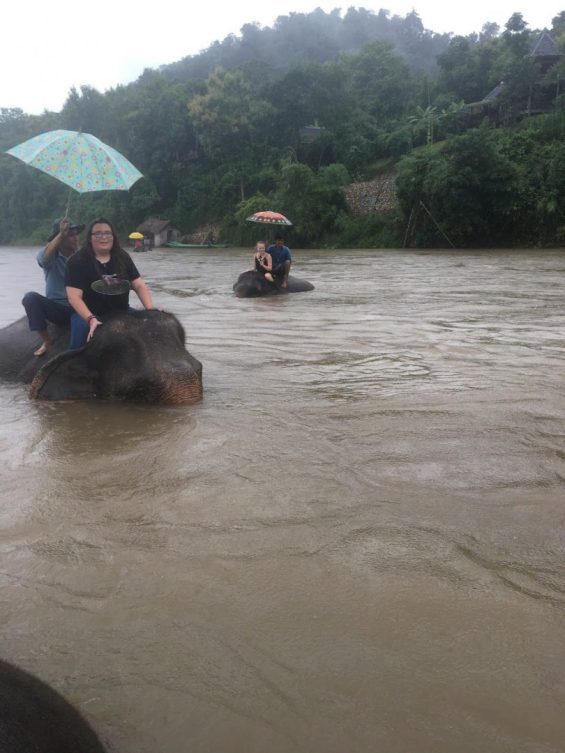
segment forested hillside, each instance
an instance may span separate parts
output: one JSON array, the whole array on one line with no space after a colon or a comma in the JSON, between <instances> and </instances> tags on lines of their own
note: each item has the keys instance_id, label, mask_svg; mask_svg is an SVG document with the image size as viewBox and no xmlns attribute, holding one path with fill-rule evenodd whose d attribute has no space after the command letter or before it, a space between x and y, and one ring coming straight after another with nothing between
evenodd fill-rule
<instances>
[{"instance_id":1,"label":"forested hillside","mask_svg":"<svg viewBox=\"0 0 565 753\"><path fill-rule=\"evenodd\" d=\"M221 228L222 238L235 244L250 242L257 231L244 220L253 210L271 208L283 211L293 219L291 245L354 246L445 245L447 236L456 246L565 243L565 87L565 59L531 55L541 30L530 29L521 14L513 14L503 29L487 22L479 34L451 37L426 30L415 12L403 17L352 8L344 14L316 12L280 17L271 29L250 25L201 53L157 70L146 70L136 82L101 93L90 87L71 91L61 112L30 116L18 110L0 110L0 147L3 151L42 131L61 128L91 132L126 155L145 175L128 193L73 194L72 216L82 221L103 212L127 232L149 216L166 217L185 233L209 222ZM0 157L0 243L42 239L49 221L63 212L68 190L54 180L2 153ZM349 213L343 190L348 183L369 178L394 165L398 168L398 210L355 218ZM565 12L552 20L549 31L557 49L565 53ZM534 112L531 92L542 91L545 105ZM482 101L503 80L495 97Z\"/></svg>"}]
</instances>

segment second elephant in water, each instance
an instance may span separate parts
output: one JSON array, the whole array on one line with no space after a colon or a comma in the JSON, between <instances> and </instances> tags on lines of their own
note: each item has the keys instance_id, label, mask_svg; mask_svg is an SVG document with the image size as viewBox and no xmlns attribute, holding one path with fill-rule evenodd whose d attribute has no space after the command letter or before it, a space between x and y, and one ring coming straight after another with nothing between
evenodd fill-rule
<instances>
[{"instance_id":1,"label":"second elephant in water","mask_svg":"<svg viewBox=\"0 0 565 753\"><path fill-rule=\"evenodd\" d=\"M290 293L310 291L314 289L314 285L305 280L289 275L287 287L284 288L267 281L263 275L253 270L242 272L234 285L233 289L236 296L241 298L269 296Z\"/></svg>"}]
</instances>

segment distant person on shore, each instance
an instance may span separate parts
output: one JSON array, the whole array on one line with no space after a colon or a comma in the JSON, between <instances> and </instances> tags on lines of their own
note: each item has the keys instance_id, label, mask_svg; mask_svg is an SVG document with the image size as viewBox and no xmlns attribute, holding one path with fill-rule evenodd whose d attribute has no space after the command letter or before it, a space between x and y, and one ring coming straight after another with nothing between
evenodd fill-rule
<instances>
[{"instance_id":1,"label":"distant person on shore","mask_svg":"<svg viewBox=\"0 0 565 753\"><path fill-rule=\"evenodd\" d=\"M66 217L53 222L52 233L48 240L47 244L37 255L37 262L43 270L45 278L45 296L35 292L27 292L22 300L29 322L30 330L38 333L42 341L41 346L34 352L34 356L43 356L49 349L51 342L48 331L48 322L61 326L69 323L73 310L68 301L64 282L67 263L68 259L75 253L78 247L78 236L85 226L73 224L71 219Z\"/></svg>"},{"instance_id":2,"label":"distant person on shore","mask_svg":"<svg viewBox=\"0 0 565 753\"><path fill-rule=\"evenodd\" d=\"M109 315L129 312L129 290L134 290L145 309L153 309L153 304L151 294L147 285L140 275L130 255L121 248L118 238L111 223L102 217L92 222L88 228L85 243L81 249L74 255L67 266L65 280L68 301L74 310L71 317L71 333L69 349L79 348L92 338L96 330Z\"/></svg>"},{"instance_id":3,"label":"distant person on shore","mask_svg":"<svg viewBox=\"0 0 565 753\"><path fill-rule=\"evenodd\" d=\"M274 278L275 284L283 288L287 287L289 274L292 261L289 248L284 243L284 239L282 235L276 235L274 244L269 246L267 251L270 255L272 259L272 273Z\"/></svg>"},{"instance_id":4,"label":"distant person on shore","mask_svg":"<svg viewBox=\"0 0 565 753\"><path fill-rule=\"evenodd\" d=\"M258 241L255 248L254 261L254 270L263 275L266 280L271 283L275 283L272 272L273 267L272 264L272 257L266 250L266 241Z\"/></svg>"}]
</instances>

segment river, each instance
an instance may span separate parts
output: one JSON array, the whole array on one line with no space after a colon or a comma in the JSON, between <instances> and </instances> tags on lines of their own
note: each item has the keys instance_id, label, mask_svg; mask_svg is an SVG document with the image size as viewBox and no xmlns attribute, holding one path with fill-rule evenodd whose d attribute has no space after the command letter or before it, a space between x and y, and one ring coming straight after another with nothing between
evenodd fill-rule
<instances>
[{"instance_id":1,"label":"river","mask_svg":"<svg viewBox=\"0 0 565 753\"><path fill-rule=\"evenodd\" d=\"M0 383L0 655L41 676L78 705L113 753L564 753L565 739L565 251L297 251L293 272L314 282L315 291L270 299L236 300L230 287L252 256L243 250L158 250L134 256L158 306L176 314L185 326L188 348L204 365L204 401L196 406L171 408L102 403L30 403L24 387ZM43 288L33 249L1 248L0 326L20 317L23 291Z\"/></svg>"}]
</instances>

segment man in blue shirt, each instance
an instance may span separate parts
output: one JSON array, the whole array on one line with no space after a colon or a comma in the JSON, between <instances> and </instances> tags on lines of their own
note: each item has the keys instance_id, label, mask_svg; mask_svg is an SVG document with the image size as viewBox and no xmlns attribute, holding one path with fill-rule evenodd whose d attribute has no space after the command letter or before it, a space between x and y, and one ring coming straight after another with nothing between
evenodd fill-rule
<instances>
[{"instance_id":1,"label":"man in blue shirt","mask_svg":"<svg viewBox=\"0 0 565 753\"><path fill-rule=\"evenodd\" d=\"M34 353L35 356L42 356L47 352L51 343L47 322L51 322L58 325L64 325L68 323L73 312L68 302L64 283L67 260L78 249L78 235L84 229L84 225L75 225L68 217L53 222L52 232L46 247L37 254L37 262L44 272L46 287L45 296L35 292L27 292L22 300L29 322L30 330L37 331L43 342Z\"/></svg>"},{"instance_id":2,"label":"man in blue shirt","mask_svg":"<svg viewBox=\"0 0 565 753\"><path fill-rule=\"evenodd\" d=\"M287 288L289 273L292 261L289 248L284 243L284 238L279 234L275 239L275 244L269 246L268 251L272 258L272 273L276 284L283 288Z\"/></svg>"}]
</instances>

